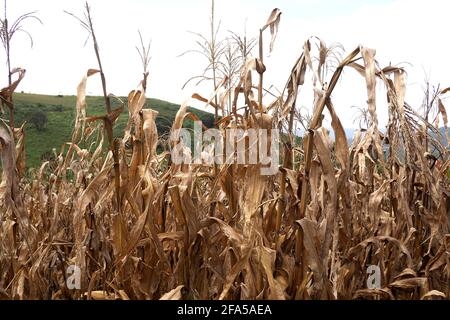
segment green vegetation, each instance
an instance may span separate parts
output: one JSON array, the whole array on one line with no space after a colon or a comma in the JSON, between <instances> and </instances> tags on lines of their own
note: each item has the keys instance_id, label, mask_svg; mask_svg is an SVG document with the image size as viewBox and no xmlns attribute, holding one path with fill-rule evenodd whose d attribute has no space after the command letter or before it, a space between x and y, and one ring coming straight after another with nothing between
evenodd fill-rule
<instances>
[{"instance_id":1,"label":"green vegetation","mask_svg":"<svg viewBox=\"0 0 450 320\"><path fill-rule=\"evenodd\" d=\"M38 109L32 113L30 118L29 122L34 125L35 129L39 131L43 131L48 120L47 113L39 109Z\"/></svg>"},{"instance_id":2,"label":"green vegetation","mask_svg":"<svg viewBox=\"0 0 450 320\"><path fill-rule=\"evenodd\" d=\"M66 141L70 141L74 123L75 115L76 96L49 95L14 93L15 108L14 115L17 126L25 121L27 167L38 167L42 160L52 154L52 149L56 148L57 152ZM160 136L169 132L179 106L175 104L165 101L156 99L147 99L147 108L151 108L159 112L156 121L158 132ZM87 116L104 114L104 102L103 97L97 96L86 97L87 105ZM116 123L114 130L115 134L121 133L125 127L128 117L128 112L126 108L127 98L121 98L125 103L125 109L120 116ZM196 109L189 110L199 117L206 127L212 127L214 119L213 114ZM46 114L47 122L44 127L38 130L34 124L30 121L37 112ZM185 127L192 127L192 120L186 118ZM117 107L118 102L113 102L113 108Z\"/></svg>"}]
</instances>

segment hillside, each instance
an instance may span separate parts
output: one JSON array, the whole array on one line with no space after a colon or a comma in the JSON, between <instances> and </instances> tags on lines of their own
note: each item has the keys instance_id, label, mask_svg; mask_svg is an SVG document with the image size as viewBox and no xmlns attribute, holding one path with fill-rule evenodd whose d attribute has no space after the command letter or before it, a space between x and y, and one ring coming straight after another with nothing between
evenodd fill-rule
<instances>
[{"instance_id":1,"label":"hillside","mask_svg":"<svg viewBox=\"0 0 450 320\"><path fill-rule=\"evenodd\" d=\"M59 149L63 143L70 141L75 115L76 96L59 96L19 93L14 94L15 110L15 122L17 127L27 120L26 129L26 143L27 165L29 168L39 166L42 158L51 153L53 148ZM146 108L151 108L159 112L156 121L158 132L160 136L168 132L180 106L166 101L151 98L147 100ZM89 96L86 98L87 104L87 115L97 115L104 114L104 110L103 97L97 96ZM35 126L29 122L31 117L38 110L43 111L47 116L48 120L43 130L37 130ZM189 110L197 115L203 122L205 126L210 127L213 125L213 114L196 109ZM125 105L125 109L117 121L114 131L116 134L123 131L128 118L128 112ZM192 125L191 120L187 119L185 123L188 127ZM127 98L120 97L126 104ZM116 106L118 104L115 100L112 105Z\"/></svg>"}]
</instances>

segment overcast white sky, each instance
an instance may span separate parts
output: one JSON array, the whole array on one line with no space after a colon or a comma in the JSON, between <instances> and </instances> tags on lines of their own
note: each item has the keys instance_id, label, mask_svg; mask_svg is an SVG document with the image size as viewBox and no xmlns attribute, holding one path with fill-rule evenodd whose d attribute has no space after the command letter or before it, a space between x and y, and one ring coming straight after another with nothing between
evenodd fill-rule
<instances>
[{"instance_id":1,"label":"overcast white sky","mask_svg":"<svg viewBox=\"0 0 450 320\"><path fill-rule=\"evenodd\" d=\"M435 0L338 0L334 1L318 0L216 0L216 17L221 20L221 31L232 30L241 34L247 19L247 34L255 37L258 30L265 22L272 9L278 7L282 12L279 33L272 56L264 58L268 70L265 75L266 87L272 84L282 91L293 64L300 53L305 39L311 36L318 36L327 43L340 42L348 53L360 44L377 50L376 58L382 66L407 62L408 82L407 100L417 108L421 102L423 81L427 72L432 82L450 86L450 45L448 36L449 24L447 18L450 11L450 2ZM206 62L196 55L177 56L186 50L195 49L194 36L186 31L207 32L209 22L210 0L91 0L90 3L109 91L117 95L126 95L139 83L141 76L141 65L135 47L139 40L137 30L141 31L145 39L152 39L149 92L148 96L180 103L195 91L209 97L209 91L191 86L181 91L182 84L190 77L199 74ZM17 34L12 44L12 65L27 68L27 74L18 90L27 92L51 94L76 94L76 87L86 70L97 66L91 43L84 46L87 34L77 21L62 11L66 10L81 15L85 1L75 0L8 0L8 14L10 21L22 13L36 10L44 25L30 21L25 28L33 34L34 47L30 49L28 37ZM332 96L338 113L346 127L354 127L352 105L366 106L366 92L364 80L354 71L347 70ZM380 88L377 104L380 122L385 122L387 115L383 92ZM101 94L100 78L94 78L88 85L88 94ZM310 107L309 96L298 102L306 107ZM6 83L6 72L1 72L1 82Z\"/></svg>"}]
</instances>

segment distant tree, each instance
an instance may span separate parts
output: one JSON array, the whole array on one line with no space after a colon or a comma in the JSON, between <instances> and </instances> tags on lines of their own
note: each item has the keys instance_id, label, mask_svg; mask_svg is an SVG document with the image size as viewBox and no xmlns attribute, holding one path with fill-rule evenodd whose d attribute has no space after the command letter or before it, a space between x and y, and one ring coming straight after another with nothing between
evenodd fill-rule
<instances>
[{"instance_id":1,"label":"distant tree","mask_svg":"<svg viewBox=\"0 0 450 320\"><path fill-rule=\"evenodd\" d=\"M62 105L55 105L52 107L52 111L59 112L63 112L64 109Z\"/></svg>"},{"instance_id":2,"label":"distant tree","mask_svg":"<svg viewBox=\"0 0 450 320\"><path fill-rule=\"evenodd\" d=\"M40 131L44 130L45 126L48 121L48 119L46 113L41 110L37 110L32 113L29 121L33 124L38 131Z\"/></svg>"}]
</instances>

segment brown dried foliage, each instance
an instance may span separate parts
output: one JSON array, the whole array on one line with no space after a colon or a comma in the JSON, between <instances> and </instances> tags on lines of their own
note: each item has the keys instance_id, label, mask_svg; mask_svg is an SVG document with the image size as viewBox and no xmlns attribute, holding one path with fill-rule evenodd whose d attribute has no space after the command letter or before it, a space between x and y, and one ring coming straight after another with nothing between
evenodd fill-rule
<instances>
[{"instance_id":1,"label":"brown dried foliage","mask_svg":"<svg viewBox=\"0 0 450 320\"><path fill-rule=\"evenodd\" d=\"M288 122L289 131L279 172L273 176L261 176L259 165L174 165L169 160L169 153L156 153L158 139L154 111L145 107L145 85L131 92L128 100L129 120L122 139L116 139L108 152L103 152L104 129L109 130L116 117L112 111L102 123L87 115L84 88L86 80L98 70L89 70L78 87L77 118L72 141L63 147L54 163L44 162L31 181L19 178L23 164L17 160L23 149L23 142L15 148L12 133L6 125L0 126L0 148L3 170L0 211L0 297L10 299L386 299L450 299L450 257L448 152L437 144L442 158L439 165L429 159L421 126L429 126L405 102L405 74L401 68L379 68L375 60L375 51L364 47L358 47L341 61L329 80L325 78L330 49L320 40L318 58L314 61L309 38L289 77L284 95L268 107L254 99L251 73L257 71L261 76L266 70L259 59L249 60L244 67L240 82L232 91L235 95L233 112L217 124L219 128L280 128ZM367 131L357 133L350 146L330 97L345 67L359 71L367 85L370 125ZM298 91L311 74L315 90L312 121L301 146L294 146L293 124ZM385 136L378 129L375 87L379 84L386 86L390 117ZM381 289L366 289L367 265L378 265L381 270ZM68 290L66 268L74 264L81 268L81 290ZM336 141L333 146L320 122L326 106L330 114ZM266 25L275 37L280 16L280 10L274 10ZM173 124L173 130L180 128L188 114L183 104ZM237 100L241 94L248 112L238 115ZM447 119L444 104L439 99L439 110L447 127ZM113 149L118 155L118 164L113 159ZM131 149L124 147L131 140Z\"/></svg>"}]
</instances>

